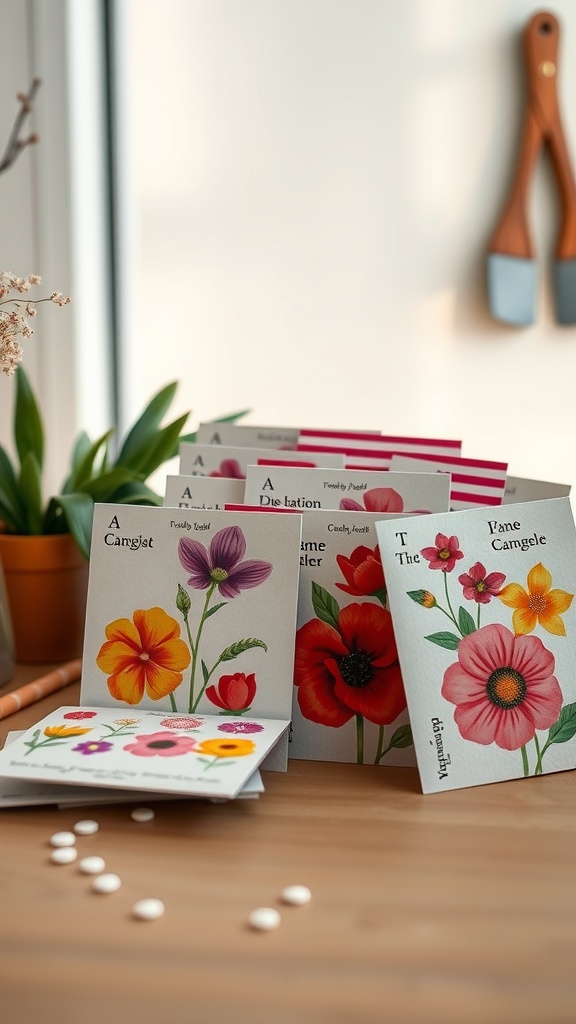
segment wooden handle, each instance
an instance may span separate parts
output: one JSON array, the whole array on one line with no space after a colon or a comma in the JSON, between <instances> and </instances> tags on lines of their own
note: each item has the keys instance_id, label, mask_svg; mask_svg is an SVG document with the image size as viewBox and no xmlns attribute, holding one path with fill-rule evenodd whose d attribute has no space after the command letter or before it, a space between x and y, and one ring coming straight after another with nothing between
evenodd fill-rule
<instances>
[{"instance_id":1,"label":"wooden handle","mask_svg":"<svg viewBox=\"0 0 576 1024\"><path fill-rule=\"evenodd\" d=\"M522 137L513 180L506 204L489 244L489 252L531 259L533 255L532 240L528 222L529 191L536 160L542 144L542 136L529 104L525 113Z\"/></svg>"},{"instance_id":2,"label":"wooden handle","mask_svg":"<svg viewBox=\"0 0 576 1024\"><path fill-rule=\"evenodd\" d=\"M524 45L528 78L529 101L542 136L550 148L552 159L560 190L562 210L562 222L556 249L556 258L563 259L576 257L576 185L560 114L557 90L560 27L557 18L549 12L541 11L534 15L527 24L524 34Z\"/></svg>"}]
</instances>

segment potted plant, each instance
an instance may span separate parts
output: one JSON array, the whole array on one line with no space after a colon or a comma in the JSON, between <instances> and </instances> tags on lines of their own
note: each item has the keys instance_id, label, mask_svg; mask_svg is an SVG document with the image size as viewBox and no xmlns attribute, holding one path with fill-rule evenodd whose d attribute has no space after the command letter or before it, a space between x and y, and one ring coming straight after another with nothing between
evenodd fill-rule
<instances>
[{"instance_id":1,"label":"potted plant","mask_svg":"<svg viewBox=\"0 0 576 1024\"><path fill-rule=\"evenodd\" d=\"M22 350L17 337L33 333L28 320L34 316L36 304L47 299L30 300L27 295L31 287L40 283L39 277L20 278L0 271L0 368L5 375L16 377L16 390L13 419L13 457L0 445L0 560L3 564L15 642L17 660L35 662L59 661L79 656L82 646L90 544L94 502L160 505L163 500L145 483L152 473L178 453L180 441L194 441L196 433L182 434L188 413L162 426L178 386L175 381L160 389L118 444L112 428L93 442L83 430L72 444L69 470L58 493L44 499L42 483L45 431L39 405L21 362ZM48 299L62 307L71 300L55 292ZM58 612L55 624L48 619L51 611ZM244 414L240 412L222 419L233 420Z\"/></svg>"}]
</instances>

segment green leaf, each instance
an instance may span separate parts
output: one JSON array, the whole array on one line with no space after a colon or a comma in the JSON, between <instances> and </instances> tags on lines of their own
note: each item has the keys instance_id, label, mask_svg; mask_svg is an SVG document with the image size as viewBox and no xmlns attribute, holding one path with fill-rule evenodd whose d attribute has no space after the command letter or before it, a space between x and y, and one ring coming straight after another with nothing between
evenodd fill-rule
<instances>
[{"instance_id":1,"label":"green leaf","mask_svg":"<svg viewBox=\"0 0 576 1024\"><path fill-rule=\"evenodd\" d=\"M318 618L338 630L338 618L340 611L338 603L327 590L312 581L312 602L315 613Z\"/></svg>"},{"instance_id":2,"label":"green leaf","mask_svg":"<svg viewBox=\"0 0 576 1024\"><path fill-rule=\"evenodd\" d=\"M4 449L0 445L0 517L8 527L18 533L26 533L26 512L15 471L11 461Z\"/></svg>"},{"instance_id":3,"label":"green leaf","mask_svg":"<svg viewBox=\"0 0 576 1024\"><path fill-rule=\"evenodd\" d=\"M206 619L212 615L229 602L224 601L216 605L209 609L209 611L205 614L204 618Z\"/></svg>"},{"instance_id":4,"label":"green leaf","mask_svg":"<svg viewBox=\"0 0 576 1024\"><path fill-rule=\"evenodd\" d=\"M566 742L571 739L576 735L576 702L563 706L558 722L550 728L548 736L548 743L561 743Z\"/></svg>"},{"instance_id":5,"label":"green leaf","mask_svg":"<svg viewBox=\"0 0 576 1024\"><path fill-rule=\"evenodd\" d=\"M172 456L179 447L179 441L182 429L188 417L187 413L157 432L156 436L143 447L136 467L145 479Z\"/></svg>"},{"instance_id":6,"label":"green leaf","mask_svg":"<svg viewBox=\"0 0 576 1024\"><path fill-rule=\"evenodd\" d=\"M114 431L110 429L94 442L89 445L82 458L78 461L69 478L64 490L72 492L81 490L94 478L96 458L105 450L109 439ZM101 476L101 465L96 465L96 475Z\"/></svg>"},{"instance_id":7,"label":"green leaf","mask_svg":"<svg viewBox=\"0 0 576 1024\"><path fill-rule=\"evenodd\" d=\"M201 668L203 677L204 685L205 686L207 685L210 675L209 671L203 659L201 659Z\"/></svg>"},{"instance_id":8,"label":"green leaf","mask_svg":"<svg viewBox=\"0 0 576 1024\"><path fill-rule=\"evenodd\" d=\"M234 659L239 655L252 648L259 647L266 651L267 651L267 645L261 640L254 638L249 638L245 639L242 639L231 645L222 652L219 659L221 661L230 661Z\"/></svg>"},{"instance_id":9,"label":"green leaf","mask_svg":"<svg viewBox=\"0 0 576 1024\"><path fill-rule=\"evenodd\" d=\"M163 503L163 499L146 485L142 480L132 480L123 484L112 492L108 500L111 502L125 504L141 504L155 506L161 506Z\"/></svg>"},{"instance_id":10,"label":"green leaf","mask_svg":"<svg viewBox=\"0 0 576 1024\"><path fill-rule=\"evenodd\" d=\"M19 482L19 489L22 496L22 501L26 511L26 534L37 535L43 533L43 521L41 479L41 469L33 452L29 451L22 460Z\"/></svg>"},{"instance_id":11,"label":"green leaf","mask_svg":"<svg viewBox=\"0 0 576 1024\"><path fill-rule=\"evenodd\" d=\"M397 728L393 734L388 745L388 749L395 748L401 749L413 745L413 737L410 724L406 724Z\"/></svg>"},{"instance_id":12,"label":"green leaf","mask_svg":"<svg viewBox=\"0 0 576 1024\"><path fill-rule=\"evenodd\" d=\"M134 462L140 459L142 450L155 438L162 420L173 400L179 383L175 380L160 390L150 401L125 437L118 455L115 461L117 465L127 465L131 468L135 468Z\"/></svg>"},{"instance_id":13,"label":"green leaf","mask_svg":"<svg viewBox=\"0 0 576 1024\"><path fill-rule=\"evenodd\" d=\"M38 405L24 370L20 364L16 371L16 395L13 424L15 445L21 464L28 453L34 455L41 474L43 465L44 453L44 431Z\"/></svg>"},{"instance_id":14,"label":"green leaf","mask_svg":"<svg viewBox=\"0 0 576 1024\"><path fill-rule=\"evenodd\" d=\"M90 495L95 502L105 502L110 503L116 500L114 497L116 491L125 484L134 481L134 472L124 467L116 467L108 470L95 477L91 480L84 483L80 489L80 491Z\"/></svg>"},{"instance_id":15,"label":"green leaf","mask_svg":"<svg viewBox=\"0 0 576 1024\"><path fill-rule=\"evenodd\" d=\"M464 607L460 607L458 617L459 623L459 627L463 636L467 636L476 631L476 625L472 616Z\"/></svg>"},{"instance_id":16,"label":"green leaf","mask_svg":"<svg viewBox=\"0 0 576 1024\"><path fill-rule=\"evenodd\" d=\"M446 649L453 650L457 650L460 640L456 635L446 631L442 631L425 637L426 639L435 644Z\"/></svg>"},{"instance_id":17,"label":"green leaf","mask_svg":"<svg viewBox=\"0 0 576 1024\"><path fill-rule=\"evenodd\" d=\"M60 508L68 529L73 535L80 550L86 559L89 559L92 529L94 504L92 497L86 493L82 492L59 496L52 499L51 505Z\"/></svg>"}]
</instances>

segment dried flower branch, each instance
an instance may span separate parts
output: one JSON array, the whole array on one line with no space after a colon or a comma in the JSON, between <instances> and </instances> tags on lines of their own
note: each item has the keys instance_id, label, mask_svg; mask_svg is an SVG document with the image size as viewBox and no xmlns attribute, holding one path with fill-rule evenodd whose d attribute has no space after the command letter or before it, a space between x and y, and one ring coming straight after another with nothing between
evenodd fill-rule
<instances>
[{"instance_id":1,"label":"dried flower branch","mask_svg":"<svg viewBox=\"0 0 576 1024\"><path fill-rule=\"evenodd\" d=\"M20 107L15 119L3 156L0 162L0 173L4 172L15 162L17 158L26 147L39 141L38 135L34 133L21 139L20 135L25 121L32 111L34 98L41 84L40 78L35 78L32 83L29 92L16 94Z\"/></svg>"},{"instance_id":2,"label":"dried flower branch","mask_svg":"<svg viewBox=\"0 0 576 1024\"><path fill-rule=\"evenodd\" d=\"M20 278L10 272L0 271L0 371L6 376L12 376L22 358L23 350L18 340L19 337L27 339L34 333L28 321L36 316L36 306L41 302L51 301L60 306L69 304L71 300L60 292L54 292L49 296L34 300L14 297L28 293L31 287L41 283L41 278L36 275L30 275L26 278Z\"/></svg>"}]
</instances>

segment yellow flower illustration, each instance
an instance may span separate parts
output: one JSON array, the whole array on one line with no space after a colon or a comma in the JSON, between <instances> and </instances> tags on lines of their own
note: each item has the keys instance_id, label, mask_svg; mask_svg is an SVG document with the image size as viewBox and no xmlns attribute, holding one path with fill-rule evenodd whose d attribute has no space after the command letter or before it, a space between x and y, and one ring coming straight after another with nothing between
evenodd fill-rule
<instances>
[{"instance_id":1,"label":"yellow flower illustration","mask_svg":"<svg viewBox=\"0 0 576 1024\"><path fill-rule=\"evenodd\" d=\"M99 668L108 675L108 687L112 697L132 705L139 703L146 694L147 699L158 700L173 692L180 684L191 657L187 645L180 637L180 625L159 606L145 610L139 609L134 611L132 621L126 618L117 619L108 624L105 631L107 639L100 649L96 661Z\"/></svg>"},{"instance_id":2,"label":"yellow flower illustration","mask_svg":"<svg viewBox=\"0 0 576 1024\"><path fill-rule=\"evenodd\" d=\"M79 736L91 731L91 728L87 728L72 726L58 725L60 726L49 726L44 729L44 735L53 738L65 738L75 736Z\"/></svg>"},{"instance_id":3,"label":"yellow flower illustration","mask_svg":"<svg viewBox=\"0 0 576 1024\"><path fill-rule=\"evenodd\" d=\"M527 578L527 592L520 584L512 583L503 588L498 597L507 606L515 609L512 620L515 635L524 635L532 632L538 623L549 632L555 635L566 636L566 630L560 615L568 610L572 602L574 595L560 589L551 590L552 580L551 573L540 562L529 571Z\"/></svg>"},{"instance_id":4,"label":"yellow flower illustration","mask_svg":"<svg viewBox=\"0 0 576 1024\"><path fill-rule=\"evenodd\" d=\"M211 739L205 740L198 744L195 752L207 754L218 757L223 757L244 756L253 753L256 748L254 741L243 739Z\"/></svg>"}]
</instances>

